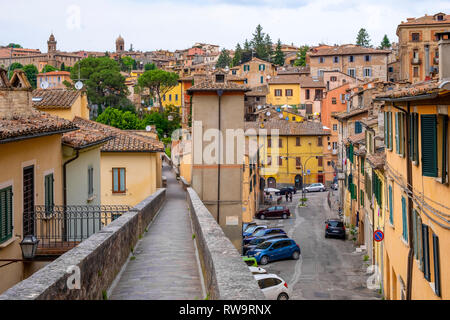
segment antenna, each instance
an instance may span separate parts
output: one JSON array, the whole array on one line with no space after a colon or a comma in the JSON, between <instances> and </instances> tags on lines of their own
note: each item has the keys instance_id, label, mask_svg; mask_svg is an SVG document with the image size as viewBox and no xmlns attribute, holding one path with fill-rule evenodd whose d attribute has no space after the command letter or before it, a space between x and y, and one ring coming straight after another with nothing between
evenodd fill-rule
<instances>
[{"instance_id":1,"label":"antenna","mask_svg":"<svg viewBox=\"0 0 450 320\"><path fill-rule=\"evenodd\" d=\"M80 62L78 65L78 79L75 79L78 81L75 83L75 87L77 90L81 90L84 86L83 82L81 81L84 80L88 80L86 79L81 79L81 71Z\"/></svg>"}]
</instances>

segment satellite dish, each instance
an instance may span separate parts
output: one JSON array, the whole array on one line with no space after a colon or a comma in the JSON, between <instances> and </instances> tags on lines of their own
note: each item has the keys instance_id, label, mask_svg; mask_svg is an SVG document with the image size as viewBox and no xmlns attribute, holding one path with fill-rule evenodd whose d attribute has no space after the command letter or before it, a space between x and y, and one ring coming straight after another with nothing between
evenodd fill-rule
<instances>
[{"instance_id":1,"label":"satellite dish","mask_svg":"<svg viewBox=\"0 0 450 320\"><path fill-rule=\"evenodd\" d=\"M282 119L283 118L283 114L279 114L279 118Z\"/></svg>"},{"instance_id":2,"label":"satellite dish","mask_svg":"<svg viewBox=\"0 0 450 320\"><path fill-rule=\"evenodd\" d=\"M285 117L287 118L284 120L289 121L289 117Z\"/></svg>"},{"instance_id":3,"label":"satellite dish","mask_svg":"<svg viewBox=\"0 0 450 320\"><path fill-rule=\"evenodd\" d=\"M82 82L81 81L77 81L75 84L75 88L78 90L81 90L83 87L84 86Z\"/></svg>"},{"instance_id":4,"label":"satellite dish","mask_svg":"<svg viewBox=\"0 0 450 320\"><path fill-rule=\"evenodd\" d=\"M150 132L152 128L149 124L146 128L146 131L149 132Z\"/></svg>"},{"instance_id":5,"label":"satellite dish","mask_svg":"<svg viewBox=\"0 0 450 320\"><path fill-rule=\"evenodd\" d=\"M268 74L267 79L270 80L271 78L270 74L269 76Z\"/></svg>"},{"instance_id":6,"label":"satellite dish","mask_svg":"<svg viewBox=\"0 0 450 320\"><path fill-rule=\"evenodd\" d=\"M257 108L259 110L263 107L260 105L258 105Z\"/></svg>"},{"instance_id":7,"label":"satellite dish","mask_svg":"<svg viewBox=\"0 0 450 320\"><path fill-rule=\"evenodd\" d=\"M151 107L148 107L147 110L150 111L151 111Z\"/></svg>"},{"instance_id":8,"label":"satellite dish","mask_svg":"<svg viewBox=\"0 0 450 320\"><path fill-rule=\"evenodd\" d=\"M42 81L40 85L41 89L45 89L44 90L48 88L49 87L49 83L46 81Z\"/></svg>"},{"instance_id":9,"label":"satellite dish","mask_svg":"<svg viewBox=\"0 0 450 320\"><path fill-rule=\"evenodd\" d=\"M272 115L271 114L269 111L265 114L268 116Z\"/></svg>"},{"instance_id":10,"label":"satellite dish","mask_svg":"<svg viewBox=\"0 0 450 320\"><path fill-rule=\"evenodd\" d=\"M277 112L281 112L281 109L279 108L277 108Z\"/></svg>"}]
</instances>

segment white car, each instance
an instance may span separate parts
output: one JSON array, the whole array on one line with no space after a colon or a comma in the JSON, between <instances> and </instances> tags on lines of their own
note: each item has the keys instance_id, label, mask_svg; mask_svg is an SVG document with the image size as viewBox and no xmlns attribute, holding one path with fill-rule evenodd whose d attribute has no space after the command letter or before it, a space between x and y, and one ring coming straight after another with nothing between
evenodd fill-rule
<instances>
[{"instance_id":1,"label":"white car","mask_svg":"<svg viewBox=\"0 0 450 320\"><path fill-rule=\"evenodd\" d=\"M321 183L314 183L309 186L305 187L304 190L306 192L324 192L326 191L326 187Z\"/></svg>"},{"instance_id":2,"label":"white car","mask_svg":"<svg viewBox=\"0 0 450 320\"><path fill-rule=\"evenodd\" d=\"M290 291L286 282L281 278L274 274L259 274L254 276L257 281L259 286L268 300L289 300Z\"/></svg>"},{"instance_id":3,"label":"white car","mask_svg":"<svg viewBox=\"0 0 450 320\"><path fill-rule=\"evenodd\" d=\"M267 274L267 271L264 269L263 268L250 266L249 268L250 272L252 272L253 275L263 274Z\"/></svg>"}]
</instances>

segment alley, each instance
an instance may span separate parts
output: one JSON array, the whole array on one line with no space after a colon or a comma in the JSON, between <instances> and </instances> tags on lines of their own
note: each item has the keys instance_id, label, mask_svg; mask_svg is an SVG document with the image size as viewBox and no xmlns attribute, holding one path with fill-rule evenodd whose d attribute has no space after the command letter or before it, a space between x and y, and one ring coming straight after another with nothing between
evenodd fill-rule
<instances>
[{"instance_id":1,"label":"alley","mask_svg":"<svg viewBox=\"0 0 450 320\"><path fill-rule=\"evenodd\" d=\"M378 299L382 298L374 291L367 289L366 282L370 275L365 273L368 266L363 260L364 253L356 253L352 241L336 239L328 239L324 237L325 222L326 218L336 218L336 214L329 211L327 201L327 192L307 193L308 203L307 208L298 208L297 203L301 196L298 192L294 197L292 203L287 203L293 215L289 220L257 220L258 224L281 227L287 232L289 237L295 240L301 248L301 257L298 261L292 260L286 260L270 263L263 267L270 273L274 273L282 277L289 285L292 290L291 300L328 300L349 299L353 300L364 299ZM286 205L284 199L282 204Z\"/></svg>"}]
</instances>

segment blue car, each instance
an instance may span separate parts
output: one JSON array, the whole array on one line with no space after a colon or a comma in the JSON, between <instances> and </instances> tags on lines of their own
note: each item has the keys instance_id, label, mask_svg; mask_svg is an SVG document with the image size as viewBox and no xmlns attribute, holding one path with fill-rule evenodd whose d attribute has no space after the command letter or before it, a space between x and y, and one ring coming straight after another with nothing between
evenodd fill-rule
<instances>
[{"instance_id":1,"label":"blue car","mask_svg":"<svg viewBox=\"0 0 450 320\"><path fill-rule=\"evenodd\" d=\"M300 256L301 252L300 247L296 244L294 240L290 239L276 239L274 240L269 240L260 244L253 250L247 251L247 256L255 257L259 265L264 265L271 261L273 261L290 258L297 260Z\"/></svg>"},{"instance_id":2,"label":"blue car","mask_svg":"<svg viewBox=\"0 0 450 320\"><path fill-rule=\"evenodd\" d=\"M245 237L243 240L243 244L245 245L249 243L256 238L264 237L266 236L273 235L286 234L286 233L283 229L277 228L265 228L267 229L263 229L259 230L251 235L252 236Z\"/></svg>"},{"instance_id":3,"label":"blue car","mask_svg":"<svg viewBox=\"0 0 450 320\"><path fill-rule=\"evenodd\" d=\"M254 225L249 227L243 232L243 236L244 238L247 237L251 236L251 235L259 230L268 228L264 225Z\"/></svg>"}]
</instances>

